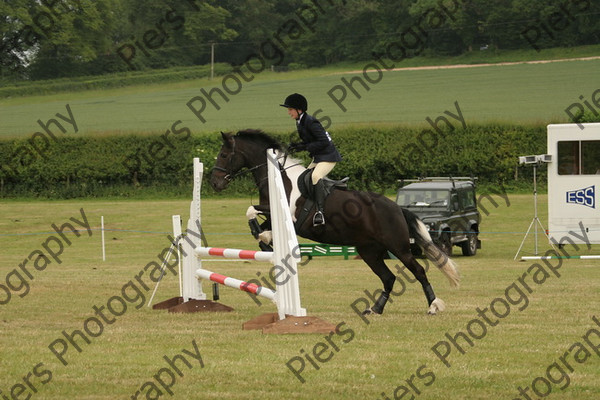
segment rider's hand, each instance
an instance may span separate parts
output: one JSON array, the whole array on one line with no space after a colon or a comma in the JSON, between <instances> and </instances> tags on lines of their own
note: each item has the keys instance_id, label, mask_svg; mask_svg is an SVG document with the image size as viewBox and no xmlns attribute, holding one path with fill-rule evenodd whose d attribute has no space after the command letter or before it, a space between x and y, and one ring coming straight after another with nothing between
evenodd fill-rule
<instances>
[{"instance_id":1,"label":"rider's hand","mask_svg":"<svg viewBox=\"0 0 600 400\"><path fill-rule=\"evenodd\" d=\"M289 143L288 150L291 152L303 151L306 150L306 144L302 143L291 143L290 145Z\"/></svg>"}]
</instances>

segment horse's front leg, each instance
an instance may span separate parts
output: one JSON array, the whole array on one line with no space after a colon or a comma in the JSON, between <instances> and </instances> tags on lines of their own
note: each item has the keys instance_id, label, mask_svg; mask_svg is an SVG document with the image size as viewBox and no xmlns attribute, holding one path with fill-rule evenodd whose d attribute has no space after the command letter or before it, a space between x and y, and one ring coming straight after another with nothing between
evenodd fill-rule
<instances>
[{"instance_id":1,"label":"horse's front leg","mask_svg":"<svg viewBox=\"0 0 600 400\"><path fill-rule=\"evenodd\" d=\"M260 249L264 251L272 251L272 237L270 219L270 213L269 206L265 205L259 205L255 206L250 206L247 211L246 214L251 233L258 242ZM257 220L259 214L266 215L266 220L261 224L259 224L258 219Z\"/></svg>"}]
</instances>

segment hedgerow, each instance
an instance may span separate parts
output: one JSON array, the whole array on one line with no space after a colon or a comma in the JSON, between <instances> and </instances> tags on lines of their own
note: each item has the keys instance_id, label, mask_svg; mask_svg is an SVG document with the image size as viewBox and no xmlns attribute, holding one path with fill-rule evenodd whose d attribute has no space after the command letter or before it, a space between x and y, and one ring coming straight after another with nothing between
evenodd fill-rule
<instances>
[{"instance_id":1,"label":"hedgerow","mask_svg":"<svg viewBox=\"0 0 600 400\"><path fill-rule=\"evenodd\" d=\"M6 161L0 169L0 197L20 197L65 198L114 196L135 197L148 195L167 196L188 196L191 189L192 159L197 156L205 165L205 178L209 175L222 141L219 133L193 135L188 132L179 137L172 135L168 138L160 135L116 135L89 137L64 137L51 140L44 152L35 152L26 138L0 141L0 158ZM516 180L531 172L526 169L518 170L518 155L546 153L546 127L542 125L522 126L499 124L472 125L465 128L435 132L425 129L397 126L369 127L349 127L336 130L334 139L344 159L333 171L332 178L350 176L350 187L361 190L384 191L396 187L399 179L427 176L477 176L481 184L514 186ZM230 186L229 194L247 194L254 187L248 178L241 178ZM213 193L209 185L205 184L202 189L208 196ZM275 134L283 143L287 138L282 134ZM300 153L300 157L308 164L308 155Z\"/></svg>"}]
</instances>

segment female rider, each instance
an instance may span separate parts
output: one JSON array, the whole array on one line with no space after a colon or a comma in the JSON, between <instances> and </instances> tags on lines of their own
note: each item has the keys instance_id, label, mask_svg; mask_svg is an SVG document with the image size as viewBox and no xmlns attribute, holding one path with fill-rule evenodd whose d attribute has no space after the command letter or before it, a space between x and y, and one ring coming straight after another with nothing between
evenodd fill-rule
<instances>
[{"instance_id":1,"label":"female rider","mask_svg":"<svg viewBox=\"0 0 600 400\"><path fill-rule=\"evenodd\" d=\"M315 201L317 205L317 210L313 218L313 226L324 225L325 221L323 213L323 209L325 194L323 179L334 167L342 159L329 134L317 119L307 113L308 104L305 97L298 93L294 93L286 97L284 103L279 105L288 109L288 115L296 121L297 130L301 140L301 143L293 143L288 146L291 151L308 151L313 160L308 168L313 168L312 177L312 183L315 189Z\"/></svg>"}]
</instances>

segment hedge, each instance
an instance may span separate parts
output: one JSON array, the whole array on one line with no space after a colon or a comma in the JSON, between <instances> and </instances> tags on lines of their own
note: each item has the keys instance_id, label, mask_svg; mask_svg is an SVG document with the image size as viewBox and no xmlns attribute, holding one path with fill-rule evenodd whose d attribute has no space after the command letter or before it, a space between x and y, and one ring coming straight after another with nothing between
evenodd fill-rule
<instances>
[{"instance_id":1,"label":"hedge","mask_svg":"<svg viewBox=\"0 0 600 400\"><path fill-rule=\"evenodd\" d=\"M115 88L136 85L143 85L160 83L177 82L187 80L206 78L211 74L210 65L189 67L176 67L168 69L144 71L135 71L116 73L97 76L90 76L34 81L24 81L16 83L0 82L0 98L37 95L45 95L57 93ZM214 74L218 76L227 74L233 69L230 65L223 63L215 63L214 68Z\"/></svg>"},{"instance_id":2,"label":"hedge","mask_svg":"<svg viewBox=\"0 0 600 400\"><path fill-rule=\"evenodd\" d=\"M38 138L34 141L30 138L0 141L0 197L39 197L60 199L82 197L163 195L168 196L188 196L191 190L192 158L197 156L204 162L206 178L222 143L219 133L193 135L185 128L178 134L164 135L120 135L85 137L63 136L54 140ZM344 159L333 171L332 177L349 176L352 189L380 191L396 187L398 179L425 176L477 176L483 184L513 186L518 174L530 174L526 168L518 169L518 155L546 153L546 127L542 125L525 126L501 124L473 125L466 128L436 132L430 130L395 126L369 127L349 127L336 130L332 135ZM248 179L241 179L232 185L229 193L246 194L254 187ZM283 142L289 141L289 135L275 134ZM203 190L208 195L213 194L210 186L206 183ZM310 162L306 153L299 153L305 162Z\"/></svg>"}]
</instances>

